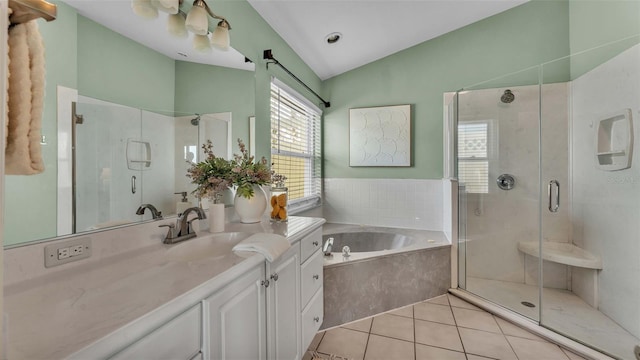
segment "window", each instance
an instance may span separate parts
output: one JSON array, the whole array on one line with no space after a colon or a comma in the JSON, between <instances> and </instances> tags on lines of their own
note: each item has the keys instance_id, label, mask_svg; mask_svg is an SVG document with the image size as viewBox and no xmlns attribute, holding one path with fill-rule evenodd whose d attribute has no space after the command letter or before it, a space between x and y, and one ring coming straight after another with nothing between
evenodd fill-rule
<instances>
[{"instance_id":1,"label":"window","mask_svg":"<svg viewBox=\"0 0 640 360\"><path fill-rule=\"evenodd\" d=\"M489 122L485 121L479 121L475 122L467 122L458 124L458 178L460 182L465 184L467 193L488 193L488 186L489 154L490 150L489 143Z\"/></svg>"},{"instance_id":2,"label":"window","mask_svg":"<svg viewBox=\"0 0 640 360\"><path fill-rule=\"evenodd\" d=\"M320 127L321 111L292 90L274 80L271 84L271 151L272 169L278 173L285 175L287 179L286 184L289 190L290 212L302 211L320 204L321 200L321 132Z\"/></svg>"}]
</instances>

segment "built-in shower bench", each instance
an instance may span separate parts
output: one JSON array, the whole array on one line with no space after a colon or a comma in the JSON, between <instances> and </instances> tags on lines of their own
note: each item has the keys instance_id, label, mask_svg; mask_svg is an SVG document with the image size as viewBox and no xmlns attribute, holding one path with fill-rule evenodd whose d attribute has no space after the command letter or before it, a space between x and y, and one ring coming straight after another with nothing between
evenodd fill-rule
<instances>
[{"instance_id":1,"label":"built-in shower bench","mask_svg":"<svg viewBox=\"0 0 640 360\"><path fill-rule=\"evenodd\" d=\"M600 270L602 269L602 262L600 257L574 245L569 243L542 242L542 259L553 262L581 268ZM518 250L526 254L540 258L540 247L538 241L524 241L518 243Z\"/></svg>"}]
</instances>

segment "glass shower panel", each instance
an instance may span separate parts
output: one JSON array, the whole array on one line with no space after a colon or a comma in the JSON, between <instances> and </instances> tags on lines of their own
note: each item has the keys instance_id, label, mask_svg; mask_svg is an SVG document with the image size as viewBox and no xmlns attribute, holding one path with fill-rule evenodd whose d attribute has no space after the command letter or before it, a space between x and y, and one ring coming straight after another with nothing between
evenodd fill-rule
<instances>
[{"instance_id":1,"label":"glass shower panel","mask_svg":"<svg viewBox=\"0 0 640 360\"><path fill-rule=\"evenodd\" d=\"M551 261L544 261L543 266L541 325L609 354L616 358L635 359L634 347L640 344L640 269L637 262L640 257L640 201L640 168L636 160L640 159L639 147L632 143L640 138L640 128L636 119L640 116L640 44L621 50L616 42L607 46L544 65L541 106L542 112L542 153L543 169L541 190L546 198L548 182L557 179L560 186L559 208L555 213L548 210L549 204L544 204L542 214L543 255ZM568 68L572 71L570 79L557 77ZM551 209L555 209L555 183L552 187ZM632 156L628 168L625 158L628 154ZM560 259L551 256L553 252L563 255ZM618 55L606 57L601 56L603 52ZM594 64L588 67L575 65ZM573 69L582 69L579 74Z\"/></svg>"},{"instance_id":2,"label":"glass shower panel","mask_svg":"<svg viewBox=\"0 0 640 360\"><path fill-rule=\"evenodd\" d=\"M75 170L74 186L75 190L75 231L79 232L138 221L140 217L135 213L142 200L140 168L144 165L146 148L141 141L141 117L140 110L108 103L81 96L75 111L83 116L82 122L75 122L75 154L74 158Z\"/></svg>"},{"instance_id":3,"label":"glass shower panel","mask_svg":"<svg viewBox=\"0 0 640 360\"><path fill-rule=\"evenodd\" d=\"M466 277L460 283L461 287L488 300L506 307L532 319L538 319L539 293L536 281L520 248L539 241L540 168L539 163L539 68L533 68L458 91L456 166L459 184L460 249L464 250L464 263L461 258L460 275Z\"/></svg>"}]
</instances>

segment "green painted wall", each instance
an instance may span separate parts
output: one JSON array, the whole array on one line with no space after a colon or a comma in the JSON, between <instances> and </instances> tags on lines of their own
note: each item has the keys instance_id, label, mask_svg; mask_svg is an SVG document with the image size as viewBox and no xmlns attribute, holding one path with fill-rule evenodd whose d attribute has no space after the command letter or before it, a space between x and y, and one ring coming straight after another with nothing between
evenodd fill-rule
<instances>
[{"instance_id":1,"label":"green painted wall","mask_svg":"<svg viewBox=\"0 0 640 360\"><path fill-rule=\"evenodd\" d=\"M38 21L39 29L45 44L46 82L44 107L42 121L42 134L47 137L48 145L42 147L45 170L42 174L27 176L7 175L5 179L4 214L4 241L5 245L15 244L28 239L37 239L55 236L57 224L56 212L57 200L56 192L57 184L57 110L56 86L60 85L73 88L77 88L76 23L76 14L75 10L62 3L58 3L58 20L52 22ZM34 219L39 224L33 227Z\"/></svg>"},{"instance_id":2,"label":"green painted wall","mask_svg":"<svg viewBox=\"0 0 640 360\"><path fill-rule=\"evenodd\" d=\"M327 80L323 86L323 93L333 104L324 114L324 176L331 178L409 178L434 179L442 177L443 117L443 93L517 71L568 55L569 47L568 1L533 1L507 11ZM412 104L412 147L413 166L406 168L349 168L348 108L388 105L394 104ZM569 73L566 67L555 74L556 81L567 81Z\"/></svg>"},{"instance_id":3,"label":"green painted wall","mask_svg":"<svg viewBox=\"0 0 640 360\"><path fill-rule=\"evenodd\" d=\"M82 16L78 16L78 91L82 95L143 109L172 111L174 107L174 93L175 77L174 60L152 50Z\"/></svg>"},{"instance_id":4,"label":"green painted wall","mask_svg":"<svg viewBox=\"0 0 640 360\"><path fill-rule=\"evenodd\" d=\"M569 17L570 29L571 78L574 79L612 58L621 52L640 42L640 1L634 0L629 1L611 0L571 0Z\"/></svg>"},{"instance_id":5,"label":"green painted wall","mask_svg":"<svg viewBox=\"0 0 640 360\"><path fill-rule=\"evenodd\" d=\"M247 145L249 132L248 117L254 115L255 109L255 85L254 72L223 67L176 61L175 66L176 79L175 84L175 112L180 113L197 113L202 114L224 112L232 112L232 132L234 144L234 152L239 152L235 145L236 138L242 138Z\"/></svg>"}]
</instances>

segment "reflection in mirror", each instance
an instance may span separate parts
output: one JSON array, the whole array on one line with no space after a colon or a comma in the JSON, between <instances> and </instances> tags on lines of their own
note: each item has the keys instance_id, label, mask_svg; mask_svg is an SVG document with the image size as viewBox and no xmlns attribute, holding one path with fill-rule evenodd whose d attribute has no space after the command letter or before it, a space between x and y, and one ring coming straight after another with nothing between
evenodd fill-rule
<instances>
[{"instance_id":1,"label":"reflection in mirror","mask_svg":"<svg viewBox=\"0 0 640 360\"><path fill-rule=\"evenodd\" d=\"M174 39L165 31L166 19L160 18L150 22L138 18L131 12L130 1L58 1L58 19L52 23L38 22L47 52L46 93L42 129L46 142L42 148L45 165L44 173L32 176L5 176L5 246L21 245L29 242L152 219L148 210L143 216L136 215L137 208L144 203L154 204L165 218L176 214L181 206L182 192L187 192L187 203L195 205L199 202L189 193L194 189L186 175L189 161L198 161L201 155L200 144L211 138L217 156L230 157L234 137L248 138L248 117L254 113L254 87L253 64L245 64L243 55L232 49L227 52L214 51L201 55L191 48L191 39ZM74 111L81 119L72 117ZM133 30L137 36L127 35Z\"/></svg>"}]
</instances>

